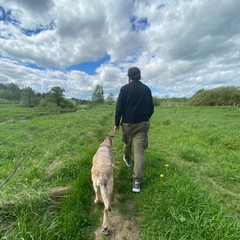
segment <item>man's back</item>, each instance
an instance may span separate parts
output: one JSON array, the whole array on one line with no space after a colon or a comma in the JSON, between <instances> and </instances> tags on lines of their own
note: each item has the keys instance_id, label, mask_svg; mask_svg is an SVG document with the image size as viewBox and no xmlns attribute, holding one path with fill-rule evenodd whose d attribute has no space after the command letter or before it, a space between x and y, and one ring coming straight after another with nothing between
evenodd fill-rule
<instances>
[{"instance_id":1,"label":"man's back","mask_svg":"<svg viewBox=\"0 0 240 240\"><path fill-rule=\"evenodd\" d=\"M132 81L121 88L117 105L116 109L117 115L120 114L122 115L122 122L125 123L132 123L147 122L153 113L153 103L152 99L151 90L144 84L140 81Z\"/></svg>"}]
</instances>

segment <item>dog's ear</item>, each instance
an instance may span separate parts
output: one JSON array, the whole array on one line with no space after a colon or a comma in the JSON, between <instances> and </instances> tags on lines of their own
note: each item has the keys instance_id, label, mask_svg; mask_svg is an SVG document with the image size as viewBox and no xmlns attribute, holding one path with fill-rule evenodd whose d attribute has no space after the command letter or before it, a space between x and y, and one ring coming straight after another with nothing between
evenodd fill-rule
<instances>
[{"instance_id":1,"label":"dog's ear","mask_svg":"<svg viewBox=\"0 0 240 240\"><path fill-rule=\"evenodd\" d=\"M104 138L101 138L100 140L99 138L99 142L101 142L101 144L104 140Z\"/></svg>"},{"instance_id":2,"label":"dog's ear","mask_svg":"<svg viewBox=\"0 0 240 240\"><path fill-rule=\"evenodd\" d=\"M108 138L110 141L112 145L113 139L112 141L113 137L113 136L108 137Z\"/></svg>"}]
</instances>

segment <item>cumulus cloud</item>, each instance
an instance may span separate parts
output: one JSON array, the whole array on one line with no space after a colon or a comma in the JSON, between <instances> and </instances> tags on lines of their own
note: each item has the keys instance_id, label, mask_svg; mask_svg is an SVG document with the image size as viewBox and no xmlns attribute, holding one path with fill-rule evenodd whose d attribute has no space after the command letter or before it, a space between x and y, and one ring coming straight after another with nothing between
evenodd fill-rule
<instances>
[{"instance_id":1,"label":"cumulus cloud","mask_svg":"<svg viewBox=\"0 0 240 240\"><path fill-rule=\"evenodd\" d=\"M35 90L41 92L48 91L52 87L57 85L64 88L66 96L89 99L96 85L101 83L106 94L113 93L116 97L121 86L127 83L126 71L130 66L138 66L142 72L142 81L152 88L154 95L163 96L191 97L198 89L230 85L239 86L240 64L240 16L238 12L240 8L240 2L232 0L186 0L171 0L167 1L157 0L133 0L124 2L112 0L79 0L72 2L65 0L13 0L8 2L0 0L0 81L4 83L13 82L17 83L22 87L30 86ZM73 70L67 70L70 66L75 66L86 62L99 63L95 70L96 74L91 74L87 71ZM110 57L106 60L105 55Z\"/></svg>"}]
</instances>

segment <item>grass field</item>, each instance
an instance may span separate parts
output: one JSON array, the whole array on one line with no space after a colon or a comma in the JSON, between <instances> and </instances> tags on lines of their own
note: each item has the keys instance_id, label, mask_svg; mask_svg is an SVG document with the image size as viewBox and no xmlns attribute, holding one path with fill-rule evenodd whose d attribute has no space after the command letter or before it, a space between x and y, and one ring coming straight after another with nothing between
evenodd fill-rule
<instances>
[{"instance_id":1,"label":"grass field","mask_svg":"<svg viewBox=\"0 0 240 240\"><path fill-rule=\"evenodd\" d=\"M131 193L131 183L132 171L125 166L122 160L122 150L121 133L114 136L114 173L115 181L114 196L119 198L119 202L113 201L113 208L117 208L122 215L123 219L132 219L126 205L130 202L133 204L133 213L139 228L141 239L154 239L231 240L240 239L240 129L240 109L213 107L156 107L155 112L151 120L151 126L149 134L149 147L146 151L145 171L141 194L135 194ZM0 122L7 122L0 125L0 184L10 175L19 161L29 153L8 183L0 189L0 239L65 239L94 239L94 230L101 225L102 207L95 207L93 201L94 197L90 173L92 158L99 144L98 140L103 137L112 134L114 119L114 105L102 106L78 112L52 115L36 112L36 110L17 107L0 106L1 115ZM32 153L28 152L36 145ZM25 122L21 119L30 119Z\"/></svg>"}]
</instances>

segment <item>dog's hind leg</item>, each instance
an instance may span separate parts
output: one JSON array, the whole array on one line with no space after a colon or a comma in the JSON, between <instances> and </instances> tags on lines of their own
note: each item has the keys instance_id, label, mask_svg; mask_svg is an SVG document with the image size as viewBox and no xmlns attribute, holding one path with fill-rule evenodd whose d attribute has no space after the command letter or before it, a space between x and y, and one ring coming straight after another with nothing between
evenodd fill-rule
<instances>
[{"instance_id":1,"label":"dog's hind leg","mask_svg":"<svg viewBox=\"0 0 240 240\"><path fill-rule=\"evenodd\" d=\"M104 234L108 235L109 231L108 224L108 211L105 207L104 209L103 214L103 223L102 230Z\"/></svg>"},{"instance_id":2,"label":"dog's hind leg","mask_svg":"<svg viewBox=\"0 0 240 240\"><path fill-rule=\"evenodd\" d=\"M95 203L99 203L100 201L98 190L98 187L95 181L93 181L93 186L95 194L95 200L94 201Z\"/></svg>"},{"instance_id":3,"label":"dog's hind leg","mask_svg":"<svg viewBox=\"0 0 240 240\"><path fill-rule=\"evenodd\" d=\"M108 234L108 213L110 206L108 193L108 189L107 188L108 184L104 183L105 184L100 185L100 189L102 197L104 204L103 218L103 222L102 229L104 234Z\"/></svg>"},{"instance_id":4,"label":"dog's hind leg","mask_svg":"<svg viewBox=\"0 0 240 240\"><path fill-rule=\"evenodd\" d=\"M109 206L108 204L108 210L111 211L111 203L112 199L113 189L114 183L113 176L111 176L108 181L108 188L107 186L108 190L108 202Z\"/></svg>"}]
</instances>

